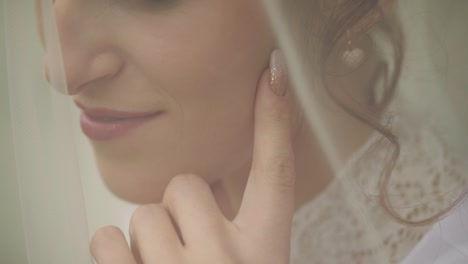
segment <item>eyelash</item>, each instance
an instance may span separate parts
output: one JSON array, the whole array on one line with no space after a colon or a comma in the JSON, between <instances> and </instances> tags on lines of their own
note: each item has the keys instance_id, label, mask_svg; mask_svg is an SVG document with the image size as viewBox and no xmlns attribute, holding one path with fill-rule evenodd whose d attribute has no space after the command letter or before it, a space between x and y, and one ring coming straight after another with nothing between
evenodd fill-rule
<instances>
[{"instance_id":1,"label":"eyelash","mask_svg":"<svg viewBox=\"0 0 468 264\"><path fill-rule=\"evenodd\" d=\"M157 3L168 2L168 0L143 0L150 3ZM52 1L55 5L56 0L53 0Z\"/></svg>"},{"instance_id":2,"label":"eyelash","mask_svg":"<svg viewBox=\"0 0 468 264\"><path fill-rule=\"evenodd\" d=\"M176 0L141 0L142 4L150 5L152 7L160 6L162 7L171 5L177 3L175 2L179 2ZM130 3L134 1L135 0L114 0L117 2ZM56 0L52 0L53 5L55 5Z\"/></svg>"},{"instance_id":3,"label":"eyelash","mask_svg":"<svg viewBox=\"0 0 468 264\"><path fill-rule=\"evenodd\" d=\"M173 6L179 2L178 0L142 0L142 1L147 3L147 4L155 7L168 8Z\"/></svg>"},{"instance_id":4,"label":"eyelash","mask_svg":"<svg viewBox=\"0 0 468 264\"><path fill-rule=\"evenodd\" d=\"M143 1L149 2L155 4L167 4L175 2L175 0L145 0Z\"/></svg>"}]
</instances>

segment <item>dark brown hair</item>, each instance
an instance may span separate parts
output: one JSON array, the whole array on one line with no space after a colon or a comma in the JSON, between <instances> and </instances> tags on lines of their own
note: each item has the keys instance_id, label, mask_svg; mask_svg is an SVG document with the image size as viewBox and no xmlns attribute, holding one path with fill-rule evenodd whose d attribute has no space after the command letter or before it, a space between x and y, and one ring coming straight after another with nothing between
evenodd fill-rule
<instances>
[{"instance_id":1,"label":"dark brown hair","mask_svg":"<svg viewBox=\"0 0 468 264\"><path fill-rule=\"evenodd\" d=\"M391 176L396 163L400 156L400 144L398 139L391 131L390 118L382 118L382 114L393 98L400 78L404 54L404 37L398 20L387 14L381 9L381 1L375 0L319 0L320 7L322 13L321 17L325 20L319 34L322 36L318 45L320 57L318 61L324 87L330 97L337 104L349 114L379 132L392 148L391 152L386 163L382 169L382 173L379 180L379 200L384 209L398 222L411 226L420 226L432 224L438 220L453 208L453 205L427 218L414 221L401 216L392 204L388 190ZM374 63L373 68L364 84L367 92L372 95L379 94L379 100L375 100L375 96L371 96L367 102L360 102L347 92L347 81L339 81L345 75L341 72L337 74L337 54L343 54L344 49L353 41L365 40L369 43L377 44L369 40L369 35L378 30L385 39L386 43L390 43L393 51L389 63L388 59L377 59ZM380 51L373 46L368 46L366 52L374 55ZM383 87L378 87L378 83L382 83Z\"/></svg>"}]
</instances>

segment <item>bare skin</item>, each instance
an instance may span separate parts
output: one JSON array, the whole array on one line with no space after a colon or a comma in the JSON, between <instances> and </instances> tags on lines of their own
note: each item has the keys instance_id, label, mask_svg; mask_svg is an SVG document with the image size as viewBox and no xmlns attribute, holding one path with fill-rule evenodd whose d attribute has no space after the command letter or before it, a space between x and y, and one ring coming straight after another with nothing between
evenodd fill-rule
<instances>
[{"instance_id":1,"label":"bare skin","mask_svg":"<svg viewBox=\"0 0 468 264\"><path fill-rule=\"evenodd\" d=\"M287 263L289 256L289 237L292 216L299 207L319 194L334 177L310 126L306 126L296 111L298 105L286 82L282 84L288 92L284 98L271 92L269 61L276 44L263 12L257 1L182 0L171 3L121 2L108 5L103 1L56 0L54 5L70 95L75 101L90 107L104 107L131 112L164 111L164 116L124 137L110 141L91 140L101 176L111 191L121 198L144 205L133 214L131 228L132 246L128 247L120 230L110 227L98 231L92 241L93 254L99 263L151 263L157 260L162 263ZM344 157L367 139L371 130L348 116L342 125L355 140L343 149ZM50 69L46 59L46 75Z\"/></svg>"}]
</instances>

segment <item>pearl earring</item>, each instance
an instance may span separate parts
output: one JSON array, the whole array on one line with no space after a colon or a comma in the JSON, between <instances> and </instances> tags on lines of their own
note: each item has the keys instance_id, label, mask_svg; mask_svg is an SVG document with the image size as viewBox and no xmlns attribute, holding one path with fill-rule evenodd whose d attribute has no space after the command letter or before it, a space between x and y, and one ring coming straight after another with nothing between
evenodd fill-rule
<instances>
[{"instance_id":1,"label":"pearl earring","mask_svg":"<svg viewBox=\"0 0 468 264\"><path fill-rule=\"evenodd\" d=\"M358 47L353 47L351 40L349 40L348 43L348 48L343 52L342 56L342 60L345 65L349 67L354 69L359 67L364 61L365 57L365 53L363 49Z\"/></svg>"}]
</instances>

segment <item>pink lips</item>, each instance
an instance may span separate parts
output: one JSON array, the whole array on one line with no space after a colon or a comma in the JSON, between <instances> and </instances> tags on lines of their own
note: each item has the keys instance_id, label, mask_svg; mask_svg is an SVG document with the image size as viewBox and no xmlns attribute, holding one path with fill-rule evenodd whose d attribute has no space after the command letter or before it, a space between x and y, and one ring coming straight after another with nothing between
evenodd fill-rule
<instances>
[{"instance_id":1,"label":"pink lips","mask_svg":"<svg viewBox=\"0 0 468 264\"><path fill-rule=\"evenodd\" d=\"M118 111L102 108L87 108L77 102L75 102L78 107L83 110L81 115L80 122L83 133L91 139L99 141L109 140L127 135L128 133L142 125L152 120L164 112L160 111L156 112L135 113Z\"/></svg>"}]
</instances>

